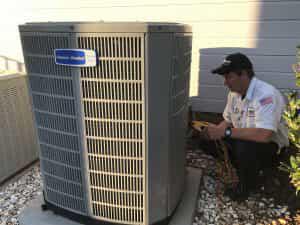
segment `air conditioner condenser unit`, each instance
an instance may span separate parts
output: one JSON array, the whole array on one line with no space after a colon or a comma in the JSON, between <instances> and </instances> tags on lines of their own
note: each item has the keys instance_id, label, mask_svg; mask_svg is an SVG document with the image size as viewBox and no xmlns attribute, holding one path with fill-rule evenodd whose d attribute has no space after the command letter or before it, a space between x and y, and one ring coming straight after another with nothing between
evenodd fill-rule
<instances>
[{"instance_id":1,"label":"air conditioner condenser unit","mask_svg":"<svg viewBox=\"0 0 300 225\"><path fill-rule=\"evenodd\" d=\"M190 26L174 23L145 23L62 22L58 23L28 23L19 27L20 31L26 67L30 82L30 88L40 149L41 170L44 186L44 198L47 206L56 211L95 221L124 224L153 224L169 218L180 201L184 189L185 167L185 134L187 123L192 34Z\"/></svg>"}]
</instances>

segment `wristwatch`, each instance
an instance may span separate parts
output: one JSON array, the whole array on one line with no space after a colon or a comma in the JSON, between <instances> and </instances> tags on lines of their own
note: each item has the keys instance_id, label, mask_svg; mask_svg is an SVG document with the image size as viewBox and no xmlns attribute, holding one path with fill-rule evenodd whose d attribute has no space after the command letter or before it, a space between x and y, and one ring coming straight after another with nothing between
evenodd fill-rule
<instances>
[{"instance_id":1,"label":"wristwatch","mask_svg":"<svg viewBox=\"0 0 300 225\"><path fill-rule=\"evenodd\" d=\"M225 135L224 133L225 138L227 138L231 137L232 133L232 131L231 127L227 127L225 130Z\"/></svg>"}]
</instances>

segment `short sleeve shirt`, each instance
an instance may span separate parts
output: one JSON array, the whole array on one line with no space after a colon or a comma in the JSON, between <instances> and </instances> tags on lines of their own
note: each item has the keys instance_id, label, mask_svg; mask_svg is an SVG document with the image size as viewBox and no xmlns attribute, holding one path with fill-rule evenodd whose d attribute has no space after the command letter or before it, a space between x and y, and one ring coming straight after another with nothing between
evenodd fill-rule
<instances>
[{"instance_id":1,"label":"short sleeve shirt","mask_svg":"<svg viewBox=\"0 0 300 225\"><path fill-rule=\"evenodd\" d=\"M281 147L289 145L288 138L288 130L283 120L282 115L285 109L285 102L283 97L279 91L271 85L267 83L256 78L252 78L245 97L242 99L241 95L237 93L231 92L228 95L227 103L224 111L223 116L226 121L230 123L236 128L262 128L272 130L273 134L271 140L277 143Z\"/></svg>"}]
</instances>

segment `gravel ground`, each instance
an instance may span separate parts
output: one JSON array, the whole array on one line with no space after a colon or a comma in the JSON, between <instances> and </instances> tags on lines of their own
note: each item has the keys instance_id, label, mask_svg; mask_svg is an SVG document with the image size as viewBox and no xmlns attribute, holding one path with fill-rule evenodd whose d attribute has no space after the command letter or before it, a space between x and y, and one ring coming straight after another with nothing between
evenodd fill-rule
<instances>
[{"instance_id":1,"label":"gravel ground","mask_svg":"<svg viewBox=\"0 0 300 225\"><path fill-rule=\"evenodd\" d=\"M18 214L21 212L28 202L35 198L38 195L42 193L42 189L40 175L39 166L35 165L30 169L23 175L7 185L0 187L0 225L13 225L18 224Z\"/></svg>"},{"instance_id":2,"label":"gravel ground","mask_svg":"<svg viewBox=\"0 0 300 225\"><path fill-rule=\"evenodd\" d=\"M273 199L268 199L264 198L259 194L253 194L244 202L240 203L234 202L222 195L223 186L221 182L216 179L216 164L215 159L199 150L187 152L187 165L203 169L203 176L199 192L198 203L195 210L195 216L193 225L243 225L258 225L269 224L273 225L280 224L298 224L290 220L290 213L287 206L275 204ZM22 176L4 187L0 187L0 225L9 225L18 224L18 215L30 200L34 199L38 195L42 193L42 187L39 166L35 165Z\"/></svg>"},{"instance_id":3,"label":"gravel ground","mask_svg":"<svg viewBox=\"0 0 300 225\"><path fill-rule=\"evenodd\" d=\"M202 169L203 175L198 198L198 206L197 204L193 225L242 225L240 224L249 225L260 225L269 224L273 225L282 224L300 224L295 221L295 219L290 218L291 214L287 206L281 205L277 205L274 203L274 199L270 198L269 199L265 198L259 193L251 194L246 201L239 203L232 201L227 197L223 195L224 187L223 182L216 178L216 160L212 157L204 153L200 150L188 151L187 156L187 164L190 166Z\"/></svg>"}]
</instances>

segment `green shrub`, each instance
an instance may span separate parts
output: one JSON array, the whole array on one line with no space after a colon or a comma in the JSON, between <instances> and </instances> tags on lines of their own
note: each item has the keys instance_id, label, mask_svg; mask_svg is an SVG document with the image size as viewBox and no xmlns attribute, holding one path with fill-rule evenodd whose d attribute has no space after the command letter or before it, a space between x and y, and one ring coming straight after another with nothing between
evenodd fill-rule
<instances>
[{"instance_id":1,"label":"green shrub","mask_svg":"<svg viewBox=\"0 0 300 225\"><path fill-rule=\"evenodd\" d=\"M287 108L284 114L284 118L289 129L289 138L292 145L296 147L296 152L295 156L290 156L290 165L282 164L281 168L290 173L291 182L296 189L297 194L300 190L300 101L298 92L294 91L288 95L288 101ZM298 64L293 65L294 70L296 79L296 85L300 88L300 46L298 46L298 52L297 54Z\"/></svg>"}]
</instances>

